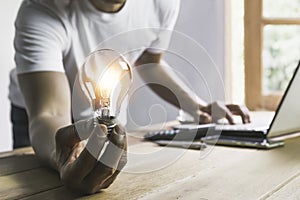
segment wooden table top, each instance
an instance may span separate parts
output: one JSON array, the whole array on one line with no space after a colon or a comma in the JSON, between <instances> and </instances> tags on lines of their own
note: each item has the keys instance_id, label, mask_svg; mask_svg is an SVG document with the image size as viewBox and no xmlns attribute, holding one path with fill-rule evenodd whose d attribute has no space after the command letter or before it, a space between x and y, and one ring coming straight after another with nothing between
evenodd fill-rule
<instances>
[{"instance_id":1,"label":"wooden table top","mask_svg":"<svg viewBox=\"0 0 300 200\"><path fill-rule=\"evenodd\" d=\"M191 150L159 147L149 142L140 142L131 135L129 143L129 160L124 172L122 172L113 184L107 189L97 194L88 196L79 196L71 192L62 185L57 172L43 166L37 159L30 148L21 149L16 151L0 154L0 199L72 199L76 198L83 199L127 199L208 199L288 199L300 199L300 138L286 141L286 146L270 150L265 150L234 148L216 146L207 148L203 150Z\"/></svg>"}]
</instances>

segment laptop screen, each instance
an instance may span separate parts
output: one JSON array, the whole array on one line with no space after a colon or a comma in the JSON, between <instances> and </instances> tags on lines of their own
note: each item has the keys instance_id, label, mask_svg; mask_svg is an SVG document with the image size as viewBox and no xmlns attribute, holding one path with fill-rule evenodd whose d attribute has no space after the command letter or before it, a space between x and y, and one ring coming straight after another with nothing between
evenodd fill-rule
<instances>
[{"instance_id":1,"label":"laptop screen","mask_svg":"<svg viewBox=\"0 0 300 200\"><path fill-rule=\"evenodd\" d=\"M284 135L297 132L300 131L300 76L300 61L291 80L281 101L281 102L278 107L274 118L271 125L268 133L268 137L275 137Z\"/></svg>"}]
</instances>

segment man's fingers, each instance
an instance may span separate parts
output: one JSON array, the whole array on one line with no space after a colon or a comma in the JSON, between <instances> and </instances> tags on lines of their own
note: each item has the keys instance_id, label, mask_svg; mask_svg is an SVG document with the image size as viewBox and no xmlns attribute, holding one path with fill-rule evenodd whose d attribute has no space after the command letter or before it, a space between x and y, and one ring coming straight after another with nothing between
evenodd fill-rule
<instances>
[{"instance_id":1,"label":"man's fingers","mask_svg":"<svg viewBox=\"0 0 300 200\"><path fill-rule=\"evenodd\" d=\"M228 120L229 124L235 124L234 122L233 115L237 115L241 116L243 123L250 123L250 116L247 107L233 104L228 104L226 105L222 102L217 101L212 103L207 106L202 108L201 110L211 115L212 122L218 122L218 120L224 118L224 117ZM202 115L202 120L199 122L207 120L206 119L206 117Z\"/></svg>"},{"instance_id":2,"label":"man's fingers","mask_svg":"<svg viewBox=\"0 0 300 200\"><path fill-rule=\"evenodd\" d=\"M239 115L240 115L244 124L249 123L250 123L250 117L248 113L241 112Z\"/></svg>"},{"instance_id":3,"label":"man's fingers","mask_svg":"<svg viewBox=\"0 0 300 200\"><path fill-rule=\"evenodd\" d=\"M220 102L218 101L211 104L211 111L212 121L216 123L217 123L219 119L226 118L230 124L234 124L233 114L231 112L226 106L223 102Z\"/></svg>"},{"instance_id":4,"label":"man's fingers","mask_svg":"<svg viewBox=\"0 0 300 200\"><path fill-rule=\"evenodd\" d=\"M233 124L232 125L236 123L234 123L233 114L229 111L230 110L226 111L226 119L228 120L229 124Z\"/></svg>"},{"instance_id":5,"label":"man's fingers","mask_svg":"<svg viewBox=\"0 0 300 200\"><path fill-rule=\"evenodd\" d=\"M84 179L84 183L92 187L97 190L102 185L115 173L118 168L120 162L124 152L126 148L126 141L125 132L120 131L123 129L119 128L114 128L109 136L109 142L104 152L96 165L89 175L87 175ZM126 160L127 162L127 157Z\"/></svg>"},{"instance_id":6,"label":"man's fingers","mask_svg":"<svg viewBox=\"0 0 300 200\"><path fill-rule=\"evenodd\" d=\"M244 106L242 106L230 104L231 105L227 105L227 107L233 114L241 116L243 123L250 123L250 119L249 110Z\"/></svg>"},{"instance_id":7,"label":"man's fingers","mask_svg":"<svg viewBox=\"0 0 300 200\"><path fill-rule=\"evenodd\" d=\"M99 156L102 149L103 149L104 145L107 140L107 129L105 125L100 124L95 127L91 135L88 140L88 142L85 149L96 159L98 159Z\"/></svg>"},{"instance_id":8,"label":"man's fingers","mask_svg":"<svg viewBox=\"0 0 300 200\"><path fill-rule=\"evenodd\" d=\"M82 183L90 188L93 188L94 192L98 191L100 189L105 188L106 184L108 186L111 184L110 181L112 182L118 174L119 173L118 171L120 170L116 170L118 167L117 163L119 163L121 159L120 160L121 155L118 153L114 153L114 155L112 155L113 158L104 161L103 159L99 161L98 162L97 164L93 169L90 174L87 175L84 179ZM125 165L127 163L124 163L124 167ZM108 161L109 162L111 163L109 165ZM122 151L123 153L123 150L119 150Z\"/></svg>"},{"instance_id":9,"label":"man's fingers","mask_svg":"<svg viewBox=\"0 0 300 200\"><path fill-rule=\"evenodd\" d=\"M109 138L109 142L105 151L101 157L99 161L103 163L109 167L116 169L116 168L123 153L127 145L126 144L126 137L125 133L120 127L116 126L112 131L112 133L108 136Z\"/></svg>"},{"instance_id":10,"label":"man's fingers","mask_svg":"<svg viewBox=\"0 0 300 200\"><path fill-rule=\"evenodd\" d=\"M241 111L241 116L244 124L245 123L250 123L251 122L250 117L249 111L247 107L243 106L239 106Z\"/></svg>"},{"instance_id":11,"label":"man's fingers","mask_svg":"<svg viewBox=\"0 0 300 200\"><path fill-rule=\"evenodd\" d=\"M107 130L104 125L99 125L94 128L85 148L81 153L79 157L72 163L68 166L68 173L66 173L66 176L71 175L69 176L73 176L76 175L75 179L81 182L85 176L90 173L96 164L101 151L102 150L107 139L105 130ZM74 179L71 177L61 177L63 178L70 179Z\"/></svg>"},{"instance_id":12,"label":"man's fingers","mask_svg":"<svg viewBox=\"0 0 300 200\"><path fill-rule=\"evenodd\" d=\"M212 119L210 115L208 113L202 112L199 114L199 124L205 124L212 123Z\"/></svg>"},{"instance_id":13,"label":"man's fingers","mask_svg":"<svg viewBox=\"0 0 300 200\"><path fill-rule=\"evenodd\" d=\"M90 119L88 120L84 120L76 122L75 124L64 127L58 130L56 136L56 142L61 145L66 146L72 147L77 143L88 138L93 130L94 128L94 119Z\"/></svg>"},{"instance_id":14,"label":"man's fingers","mask_svg":"<svg viewBox=\"0 0 300 200\"><path fill-rule=\"evenodd\" d=\"M76 129L74 125L70 125L70 126L65 127L58 130L55 137L56 141L56 145L57 144L64 146L67 146L72 148L75 144L81 141L81 140L77 133Z\"/></svg>"},{"instance_id":15,"label":"man's fingers","mask_svg":"<svg viewBox=\"0 0 300 200\"><path fill-rule=\"evenodd\" d=\"M91 118L87 120L82 120L77 122L74 124L75 126L76 131L77 135L82 139L80 140L84 140L90 137L91 134L94 129L95 125L94 126L95 122L96 119L95 118Z\"/></svg>"},{"instance_id":16,"label":"man's fingers","mask_svg":"<svg viewBox=\"0 0 300 200\"><path fill-rule=\"evenodd\" d=\"M127 163L127 151L124 151L122 157L120 159L119 163L117 167L117 169L114 174L110 177L109 177L102 185L101 184L99 189L103 189L109 187L113 182L121 171L125 166Z\"/></svg>"}]
</instances>

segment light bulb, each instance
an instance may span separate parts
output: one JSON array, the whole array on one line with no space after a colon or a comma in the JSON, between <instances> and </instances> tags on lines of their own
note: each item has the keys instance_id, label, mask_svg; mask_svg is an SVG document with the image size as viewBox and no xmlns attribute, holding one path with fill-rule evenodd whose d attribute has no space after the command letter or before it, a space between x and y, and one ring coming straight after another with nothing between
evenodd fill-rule
<instances>
[{"instance_id":1,"label":"light bulb","mask_svg":"<svg viewBox=\"0 0 300 200\"><path fill-rule=\"evenodd\" d=\"M86 96L89 100L93 109L94 119L97 121L94 123L105 123L110 130L115 124L114 121L118 116L120 109L122 103L131 85L132 81L132 72L131 67L126 59L122 55L115 51L110 49L103 49L94 52L89 55L86 60L81 70L79 79L81 88Z\"/></svg>"}]
</instances>

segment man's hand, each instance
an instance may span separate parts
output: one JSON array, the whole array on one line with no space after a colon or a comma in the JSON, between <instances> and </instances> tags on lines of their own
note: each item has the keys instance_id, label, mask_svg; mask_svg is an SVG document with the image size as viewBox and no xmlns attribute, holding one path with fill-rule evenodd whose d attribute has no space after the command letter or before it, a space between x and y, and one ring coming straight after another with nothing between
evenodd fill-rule
<instances>
[{"instance_id":1,"label":"man's hand","mask_svg":"<svg viewBox=\"0 0 300 200\"><path fill-rule=\"evenodd\" d=\"M59 129L56 135L56 159L61 179L66 185L68 187L74 190L79 191L85 194L91 194L100 191L100 190L108 187L114 181L121 170L125 165L127 161L127 157L126 150L127 150L126 135L124 129L117 125L111 132L111 134L107 135L107 130L106 126L101 124L96 126L92 131L88 140L81 140L77 131L78 123L76 127L73 125ZM80 121L79 123L83 123L85 121ZM105 147L105 151L101 153L102 152Z\"/></svg>"},{"instance_id":2,"label":"man's hand","mask_svg":"<svg viewBox=\"0 0 300 200\"><path fill-rule=\"evenodd\" d=\"M214 102L206 106L200 108L199 117L200 115L199 122L202 123L209 123L213 122L216 123L219 119L226 118L230 124L235 124L233 117L233 115L239 115L242 119L243 123L250 123L250 118L248 109L244 106L232 104L226 104L222 102Z\"/></svg>"}]
</instances>

